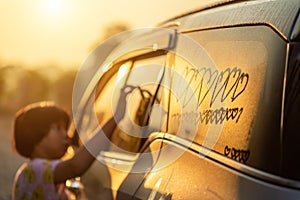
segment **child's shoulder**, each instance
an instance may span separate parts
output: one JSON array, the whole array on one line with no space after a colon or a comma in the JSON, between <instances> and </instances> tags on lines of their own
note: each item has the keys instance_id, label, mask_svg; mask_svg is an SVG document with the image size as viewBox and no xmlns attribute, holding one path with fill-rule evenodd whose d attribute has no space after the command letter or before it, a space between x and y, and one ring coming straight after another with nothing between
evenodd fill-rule
<instances>
[{"instance_id":1,"label":"child's shoulder","mask_svg":"<svg viewBox=\"0 0 300 200\"><path fill-rule=\"evenodd\" d=\"M36 159L30 160L31 161L27 162L27 166L26 167L37 169L40 168L49 168L53 169L60 161L61 160L51 160L39 158L34 158Z\"/></svg>"},{"instance_id":2,"label":"child's shoulder","mask_svg":"<svg viewBox=\"0 0 300 200\"><path fill-rule=\"evenodd\" d=\"M39 159L35 159L27 162L22 165L19 169L14 181L14 196L23 196L23 194L27 195L28 199L32 199L33 195L37 194L43 196L38 196L41 197L47 195L54 195L55 196L57 192L55 188L54 181L54 172L53 168L54 164L60 162L55 160L51 161L52 160ZM58 199L56 198L49 198L52 199Z\"/></svg>"},{"instance_id":3,"label":"child's shoulder","mask_svg":"<svg viewBox=\"0 0 300 200\"><path fill-rule=\"evenodd\" d=\"M45 174L46 176L47 174L52 176L55 166L61 161L59 160L50 160L37 158L29 161L23 164L19 169L17 174L19 174L16 176L22 177L22 176L26 178L29 183L33 183L36 179L36 178L41 177L45 178Z\"/></svg>"},{"instance_id":4,"label":"child's shoulder","mask_svg":"<svg viewBox=\"0 0 300 200\"><path fill-rule=\"evenodd\" d=\"M26 175L31 174L34 172L41 172L41 173L46 170L50 170L52 171L60 161L61 160L50 160L38 158L34 159L24 163L23 164L19 169L18 172Z\"/></svg>"}]
</instances>

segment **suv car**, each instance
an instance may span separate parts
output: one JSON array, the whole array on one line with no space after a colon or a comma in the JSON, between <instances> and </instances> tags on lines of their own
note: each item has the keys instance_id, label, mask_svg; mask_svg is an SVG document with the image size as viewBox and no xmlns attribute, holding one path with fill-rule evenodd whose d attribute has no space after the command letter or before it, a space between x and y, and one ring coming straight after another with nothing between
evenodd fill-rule
<instances>
[{"instance_id":1,"label":"suv car","mask_svg":"<svg viewBox=\"0 0 300 200\"><path fill-rule=\"evenodd\" d=\"M74 103L76 128L83 143L91 137L90 133L112 116L111 102L118 96L116 91L126 85L130 85L136 88L129 97L126 118L115 131L111 139L111 149L96 156L98 160L82 180L85 184L87 194L97 194L90 198L117 199L300 199L300 132L300 118L297 114L300 110L300 34L299 0L254 0L252 1L228 1L181 15L160 23L157 27L144 29L133 34L122 34L101 46L80 71L74 89L75 94ZM105 49L100 56L96 52Z\"/></svg>"}]
</instances>

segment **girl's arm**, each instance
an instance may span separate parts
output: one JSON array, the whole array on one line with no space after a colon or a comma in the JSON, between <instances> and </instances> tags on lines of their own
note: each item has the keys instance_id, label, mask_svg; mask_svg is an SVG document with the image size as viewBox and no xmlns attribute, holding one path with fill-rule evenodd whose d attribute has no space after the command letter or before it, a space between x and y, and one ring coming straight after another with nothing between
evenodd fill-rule
<instances>
[{"instance_id":1,"label":"girl's arm","mask_svg":"<svg viewBox=\"0 0 300 200\"><path fill-rule=\"evenodd\" d=\"M80 176L90 167L93 162L100 151L108 148L110 143L109 140L116 126L116 123L113 116L103 127L99 129L97 133L84 145L78 149L73 157L67 160L60 162L56 167L54 173L54 183L60 183L65 181L68 179Z\"/></svg>"},{"instance_id":2,"label":"girl's arm","mask_svg":"<svg viewBox=\"0 0 300 200\"><path fill-rule=\"evenodd\" d=\"M117 124L124 116L126 108L126 96L135 88L132 86L126 86L121 89L120 97L118 103L117 109L114 116L101 128L99 128L97 133L84 145L78 149L78 150L72 158L68 160L60 162L56 167L54 173L54 183L60 183L65 181L68 179L80 176L90 167L93 162L100 151L108 148L110 144L109 140Z\"/></svg>"}]
</instances>

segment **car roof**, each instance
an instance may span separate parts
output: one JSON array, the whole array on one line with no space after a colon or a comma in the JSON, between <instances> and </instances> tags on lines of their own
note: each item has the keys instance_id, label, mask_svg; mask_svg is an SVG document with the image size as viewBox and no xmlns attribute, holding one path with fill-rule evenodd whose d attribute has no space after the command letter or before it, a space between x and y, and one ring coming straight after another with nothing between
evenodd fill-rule
<instances>
[{"instance_id":1,"label":"car roof","mask_svg":"<svg viewBox=\"0 0 300 200\"><path fill-rule=\"evenodd\" d=\"M178 15L159 24L159 26L164 26L171 23L180 23L180 30L197 29L204 29L218 27L239 25L252 24L264 24L273 28L287 40L292 41L299 41L300 23L299 14L300 0L264 0L232 1L227 0L191 11L180 15Z\"/></svg>"}]
</instances>

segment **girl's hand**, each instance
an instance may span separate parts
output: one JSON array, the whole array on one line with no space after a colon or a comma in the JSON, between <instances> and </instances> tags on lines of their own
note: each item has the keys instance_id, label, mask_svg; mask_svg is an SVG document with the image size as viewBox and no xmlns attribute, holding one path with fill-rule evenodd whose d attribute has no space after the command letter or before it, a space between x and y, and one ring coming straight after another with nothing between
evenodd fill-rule
<instances>
[{"instance_id":1,"label":"girl's hand","mask_svg":"<svg viewBox=\"0 0 300 200\"><path fill-rule=\"evenodd\" d=\"M134 86L128 85L124 85L121 89L117 107L115 112L114 113L114 118L117 124L118 123L123 119L124 115L125 116L127 104L127 99L126 99L128 94L132 92L136 87Z\"/></svg>"}]
</instances>

